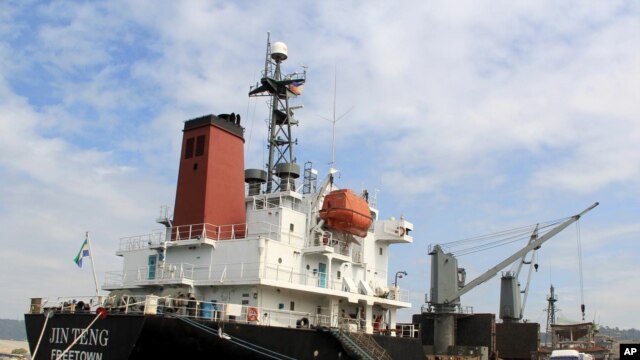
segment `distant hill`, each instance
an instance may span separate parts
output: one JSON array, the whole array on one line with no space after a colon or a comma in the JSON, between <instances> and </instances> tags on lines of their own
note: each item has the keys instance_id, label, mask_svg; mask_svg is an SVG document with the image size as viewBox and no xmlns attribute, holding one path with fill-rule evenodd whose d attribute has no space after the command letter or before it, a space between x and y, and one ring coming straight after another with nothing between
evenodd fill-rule
<instances>
[{"instance_id":1,"label":"distant hill","mask_svg":"<svg viewBox=\"0 0 640 360\"><path fill-rule=\"evenodd\" d=\"M26 341L26 333L24 321L18 320L0 319L0 339L15 340Z\"/></svg>"},{"instance_id":2,"label":"distant hill","mask_svg":"<svg viewBox=\"0 0 640 360\"><path fill-rule=\"evenodd\" d=\"M640 330L634 328L630 329L619 329L618 327L612 328L605 326L601 326L599 330L602 335L610 336L615 339L633 341L640 341Z\"/></svg>"},{"instance_id":3,"label":"distant hill","mask_svg":"<svg viewBox=\"0 0 640 360\"><path fill-rule=\"evenodd\" d=\"M633 328L629 329L625 329L613 328L605 326L599 326L599 334L601 335L608 336L615 340L619 341L623 341L640 342L640 330ZM541 332L539 338L542 344L545 340L545 333Z\"/></svg>"}]
</instances>

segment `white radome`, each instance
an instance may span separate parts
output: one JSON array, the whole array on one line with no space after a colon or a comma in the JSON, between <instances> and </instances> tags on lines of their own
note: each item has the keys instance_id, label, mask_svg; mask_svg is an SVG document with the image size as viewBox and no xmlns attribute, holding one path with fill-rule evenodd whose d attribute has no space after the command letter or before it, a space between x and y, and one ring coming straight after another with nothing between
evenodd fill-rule
<instances>
[{"instance_id":1,"label":"white radome","mask_svg":"<svg viewBox=\"0 0 640 360\"><path fill-rule=\"evenodd\" d=\"M271 50L271 57L275 60L279 61L283 61L287 59L288 57L288 49L286 44L282 42L276 42L272 45Z\"/></svg>"}]
</instances>

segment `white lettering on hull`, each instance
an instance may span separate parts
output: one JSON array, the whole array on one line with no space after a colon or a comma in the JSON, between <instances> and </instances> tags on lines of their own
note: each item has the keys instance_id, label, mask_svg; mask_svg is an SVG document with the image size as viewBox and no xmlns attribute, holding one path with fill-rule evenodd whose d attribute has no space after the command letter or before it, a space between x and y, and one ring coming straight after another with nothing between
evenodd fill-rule
<instances>
[{"instance_id":1,"label":"white lettering on hull","mask_svg":"<svg viewBox=\"0 0 640 360\"><path fill-rule=\"evenodd\" d=\"M49 344L62 344L65 348L72 343L77 340L73 348L63 354L64 349L51 349L51 360L56 360L59 356L61 360L102 360L104 353L99 351L95 351L95 347L99 350L108 346L109 340L109 331L105 329L89 329L83 334L84 328L65 328L55 327L51 329ZM90 346L94 348L90 350L82 350L83 346Z\"/></svg>"},{"instance_id":2,"label":"white lettering on hull","mask_svg":"<svg viewBox=\"0 0 640 360\"><path fill-rule=\"evenodd\" d=\"M103 354L99 352L86 351L74 350L70 350L61 357L61 360L102 360ZM60 349L51 349L51 360L55 360L62 354L64 350Z\"/></svg>"},{"instance_id":3,"label":"white lettering on hull","mask_svg":"<svg viewBox=\"0 0 640 360\"><path fill-rule=\"evenodd\" d=\"M51 329L51 335L49 339L49 343L54 344L63 344L73 342L79 337L78 342L79 345L92 346L100 346L105 347L108 345L109 337L109 331L105 329L90 329L80 337L80 336L84 330L83 328L54 328ZM71 332L72 339L68 338Z\"/></svg>"}]
</instances>

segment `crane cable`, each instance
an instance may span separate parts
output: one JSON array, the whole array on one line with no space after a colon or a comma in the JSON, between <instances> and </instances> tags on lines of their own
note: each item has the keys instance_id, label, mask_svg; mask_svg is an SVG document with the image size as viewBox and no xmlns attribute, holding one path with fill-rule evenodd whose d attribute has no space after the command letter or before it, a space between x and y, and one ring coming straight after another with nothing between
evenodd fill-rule
<instances>
[{"instance_id":1,"label":"crane cable","mask_svg":"<svg viewBox=\"0 0 640 360\"><path fill-rule=\"evenodd\" d=\"M581 304L582 320L585 321L585 311L584 296L583 275L582 256L581 245L581 241L579 221L576 221L577 237L578 254L579 270L580 285L581 299Z\"/></svg>"},{"instance_id":2,"label":"crane cable","mask_svg":"<svg viewBox=\"0 0 640 360\"><path fill-rule=\"evenodd\" d=\"M562 222L567 220L567 218L544 222L533 225L525 226L501 231L490 234L473 237L455 241L438 244L444 247L457 256L463 256L505 245L525 240L530 239L530 235L536 226L540 233L544 232L544 230L552 227Z\"/></svg>"}]
</instances>

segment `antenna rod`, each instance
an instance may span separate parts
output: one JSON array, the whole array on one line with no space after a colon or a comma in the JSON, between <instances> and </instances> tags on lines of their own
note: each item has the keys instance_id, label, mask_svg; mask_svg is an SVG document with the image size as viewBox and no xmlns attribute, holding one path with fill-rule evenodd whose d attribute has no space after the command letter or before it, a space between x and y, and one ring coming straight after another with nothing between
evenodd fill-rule
<instances>
[{"instance_id":1,"label":"antenna rod","mask_svg":"<svg viewBox=\"0 0 640 360\"><path fill-rule=\"evenodd\" d=\"M336 103L337 95L336 97L337 91L337 65L334 69L334 89L333 110L332 133L331 157L330 170L332 170L334 166L335 158L335 137L336 115Z\"/></svg>"},{"instance_id":2,"label":"antenna rod","mask_svg":"<svg viewBox=\"0 0 640 360\"><path fill-rule=\"evenodd\" d=\"M266 77L269 72L269 58L271 45L270 44L270 32L268 32L267 35L267 47L265 61L265 66L264 75L262 76Z\"/></svg>"}]
</instances>

